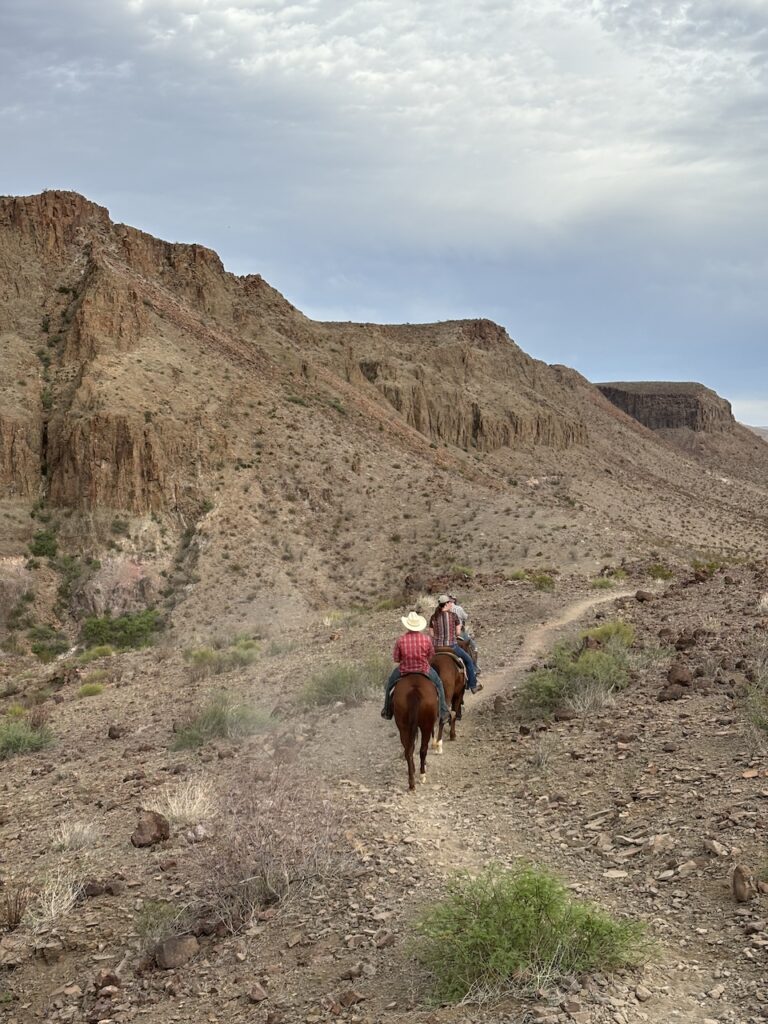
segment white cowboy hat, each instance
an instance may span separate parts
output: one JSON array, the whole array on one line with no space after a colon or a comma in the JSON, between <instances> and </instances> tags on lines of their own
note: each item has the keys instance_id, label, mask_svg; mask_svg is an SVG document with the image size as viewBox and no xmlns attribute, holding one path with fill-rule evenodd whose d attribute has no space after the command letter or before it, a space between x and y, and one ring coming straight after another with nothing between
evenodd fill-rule
<instances>
[{"instance_id":1,"label":"white cowboy hat","mask_svg":"<svg viewBox=\"0 0 768 1024\"><path fill-rule=\"evenodd\" d=\"M426 619L417 613L412 611L408 615L407 617L401 617L401 621L407 630L412 631L423 631L427 624Z\"/></svg>"}]
</instances>

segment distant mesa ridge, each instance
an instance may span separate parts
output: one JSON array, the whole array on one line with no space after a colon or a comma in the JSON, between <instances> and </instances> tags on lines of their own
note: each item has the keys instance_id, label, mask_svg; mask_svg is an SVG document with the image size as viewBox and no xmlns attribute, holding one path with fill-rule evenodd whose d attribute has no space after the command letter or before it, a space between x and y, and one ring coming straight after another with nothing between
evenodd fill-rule
<instances>
[{"instance_id":1,"label":"distant mesa ridge","mask_svg":"<svg viewBox=\"0 0 768 1024\"><path fill-rule=\"evenodd\" d=\"M737 428L730 403L702 384L691 382L647 382L608 382L595 384L597 388L617 407L649 429L656 431L677 430L684 429L696 432L717 433L731 433Z\"/></svg>"}]
</instances>

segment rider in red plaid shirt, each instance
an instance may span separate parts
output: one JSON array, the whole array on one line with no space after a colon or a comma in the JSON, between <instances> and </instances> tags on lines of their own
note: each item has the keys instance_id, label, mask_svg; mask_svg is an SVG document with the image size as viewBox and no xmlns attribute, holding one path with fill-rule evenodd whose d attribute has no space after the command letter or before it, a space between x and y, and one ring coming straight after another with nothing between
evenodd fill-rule
<instances>
[{"instance_id":1,"label":"rider in red plaid shirt","mask_svg":"<svg viewBox=\"0 0 768 1024\"><path fill-rule=\"evenodd\" d=\"M385 692L385 703L381 713L384 718L392 718L391 703L391 694L398 680L402 676L414 673L425 675L435 684L438 692L441 721L446 722L450 719L450 712L447 706L442 681L431 665L431 659L435 654L432 638L420 632L426 627L426 619L412 611L408 616L400 619L408 631L398 638L393 651L393 660L398 663L387 681Z\"/></svg>"}]
</instances>

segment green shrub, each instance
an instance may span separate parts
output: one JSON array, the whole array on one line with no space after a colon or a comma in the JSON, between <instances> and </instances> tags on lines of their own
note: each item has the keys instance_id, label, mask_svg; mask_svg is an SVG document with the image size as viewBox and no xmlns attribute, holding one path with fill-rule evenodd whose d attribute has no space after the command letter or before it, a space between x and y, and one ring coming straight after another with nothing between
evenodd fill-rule
<instances>
[{"instance_id":1,"label":"green shrub","mask_svg":"<svg viewBox=\"0 0 768 1024\"><path fill-rule=\"evenodd\" d=\"M474 570L469 566L458 564L451 566L451 573L454 575L459 575L468 578L472 578L474 575Z\"/></svg>"},{"instance_id":2,"label":"green shrub","mask_svg":"<svg viewBox=\"0 0 768 1024\"><path fill-rule=\"evenodd\" d=\"M77 657L77 663L83 666L87 665L94 661L102 658L114 656L115 652L114 648L109 645L98 645L100 646L91 647Z\"/></svg>"},{"instance_id":3,"label":"green shrub","mask_svg":"<svg viewBox=\"0 0 768 1024\"><path fill-rule=\"evenodd\" d=\"M186 904L180 907L157 900L145 900L135 917L135 930L139 938L141 951L147 952L152 951L157 944L170 938L184 934L188 931L191 924L190 909Z\"/></svg>"},{"instance_id":4,"label":"green shrub","mask_svg":"<svg viewBox=\"0 0 768 1024\"><path fill-rule=\"evenodd\" d=\"M0 722L0 761L8 759L13 756L43 749L52 742L52 735L47 727L34 728L29 722L21 718L13 717Z\"/></svg>"},{"instance_id":5,"label":"green shrub","mask_svg":"<svg viewBox=\"0 0 768 1024\"><path fill-rule=\"evenodd\" d=\"M57 555L58 545L54 530L48 529L36 532L32 540L29 544L29 549L32 555L38 557L49 557L53 558Z\"/></svg>"},{"instance_id":6,"label":"green shrub","mask_svg":"<svg viewBox=\"0 0 768 1024\"><path fill-rule=\"evenodd\" d=\"M654 563L648 567L648 574L651 578L659 580L668 580L672 578L674 574L669 568L660 563Z\"/></svg>"},{"instance_id":7,"label":"green shrub","mask_svg":"<svg viewBox=\"0 0 768 1024\"><path fill-rule=\"evenodd\" d=\"M121 536L128 536L130 523L126 520L115 517L112 522L110 529L113 534Z\"/></svg>"},{"instance_id":8,"label":"green shrub","mask_svg":"<svg viewBox=\"0 0 768 1024\"><path fill-rule=\"evenodd\" d=\"M325 705L341 702L351 705L360 704L375 693L382 691L393 664L387 659L377 656L373 656L360 663L343 662L328 666L316 672L310 679L304 690L303 696L306 703L316 705Z\"/></svg>"},{"instance_id":9,"label":"green shrub","mask_svg":"<svg viewBox=\"0 0 768 1024\"><path fill-rule=\"evenodd\" d=\"M588 637L601 643L605 643L613 639L617 640L625 647L629 647L633 644L635 637L635 632L633 627L622 620L613 620L585 631L580 635L583 637Z\"/></svg>"},{"instance_id":10,"label":"green shrub","mask_svg":"<svg viewBox=\"0 0 768 1024\"><path fill-rule=\"evenodd\" d=\"M104 686L98 682L86 682L77 690L77 698L84 698L101 694L104 690Z\"/></svg>"},{"instance_id":11,"label":"green shrub","mask_svg":"<svg viewBox=\"0 0 768 1024\"><path fill-rule=\"evenodd\" d=\"M602 910L572 897L561 882L547 873L529 867L507 872L493 866L475 879L462 875L451 883L446 897L427 911L418 925L417 957L431 974L434 998L442 1002L456 1002L469 998L498 997L513 990L532 990L568 977L594 971L605 972L640 963L648 950L642 923L615 920Z\"/></svg>"},{"instance_id":12,"label":"green shrub","mask_svg":"<svg viewBox=\"0 0 768 1024\"><path fill-rule=\"evenodd\" d=\"M555 582L552 576L546 573L539 573L531 575L531 580L536 590L549 592L553 590L555 585Z\"/></svg>"},{"instance_id":13,"label":"green shrub","mask_svg":"<svg viewBox=\"0 0 768 1024\"><path fill-rule=\"evenodd\" d=\"M527 575L526 571L522 569L517 569L510 572L509 579L516 581L521 581L526 579Z\"/></svg>"},{"instance_id":14,"label":"green shrub","mask_svg":"<svg viewBox=\"0 0 768 1024\"><path fill-rule=\"evenodd\" d=\"M185 651L185 659L190 663L190 675L193 680L201 679L209 676L222 674L243 667L252 663L258 655L260 648L259 642L251 638L243 637L238 639L229 647L222 649L218 649L214 647L203 647Z\"/></svg>"},{"instance_id":15,"label":"green shrub","mask_svg":"<svg viewBox=\"0 0 768 1024\"><path fill-rule=\"evenodd\" d=\"M579 693L589 689L602 691L607 694L624 688L629 680L630 665L628 649L632 642L634 634L631 626L621 622L613 622L589 631L581 636L593 636L603 644L599 649L583 649L570 642L559 644L549 656L547 667L536 670L525 677L518 691L521 710L531 716L548 715L569 701L577 702Z\"/></svg>"},{"instance_id":16,"label":"green shrub","mask_svg":"<svg viewBox=\"0 0 768 1024\"><path fill-rule=\"evenodd\" d=\"M239 703L230 695L222 692L212 696L208 702L176 732L172 746L175 750L195 748L215 738L240 739L265 729L270 719L250 705Z\"/></svg>"},{"instance_id":17,"label":"green shrub","mask_svg":"<svg viewBox=\"0 0 768 1024\"><path fill-rule=\"evenodd\" d=\"M105 669L99 669L91 672L88 675L83 681L85 685L101 684L102 686L108 682L111 674Z\"/></svg>"},{"instance_id":18,"label":"green shrub","mask_svg":"<svg viewBox=\"0 0 768 1024\"><path fill-rule=\"evenodd\" d=\"M591 586L593 589L604 590L613 588L614 584L613 578L605 577L599 577L591 580Z\"/></svg>"},{"instance_id":19,"label":"green shrub","mask_svg":"<svg viewBox=\"0 0 768 1024\"><path fill-rule=\"evenodd\" d=\"M40 625L31 628L27 635L31 642L31 650L42 662L47 663L69 650L69 642L66 636L47 625Z\"/></svg>"},{"instance_id":20,"label":"green shrub","mask_svg":"<svg viewBox=\"0 0 768 1024\"><path fill-rule=\"evenodd\" d=\"M163 627L160 613L153 609L147 609L141 612L129 614L114 618L108 615L101 617L90 617L85 620L82 631L82 639L88 647L109 645L119 649L139 648L151 644L155 633Z\"/></svg>"}]
</instances>

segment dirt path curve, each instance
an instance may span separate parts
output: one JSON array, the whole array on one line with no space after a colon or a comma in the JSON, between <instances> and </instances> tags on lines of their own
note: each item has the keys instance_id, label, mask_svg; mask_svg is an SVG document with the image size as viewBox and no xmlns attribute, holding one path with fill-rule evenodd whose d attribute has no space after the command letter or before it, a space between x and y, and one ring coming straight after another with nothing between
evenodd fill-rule
<instances>
[{"instance_id":1,"label":"dirt path curve","mask_svg":"<svg viewBox=\"0 0 768 1024\"><path fill-rule=\"evenodd\" d=\"M546 620L527 631L511 662L502 670L482 676L484 690L475 698L469 698L471 704L482 701L504 689L514 685L520 672L531 662L551 648L555 637L566 627L586 616L589 611L601 605L630 595L632 591L624 590L611 592L601 596L583 598L566 606L557 617Z\"/></svg>"}]
</instances>

